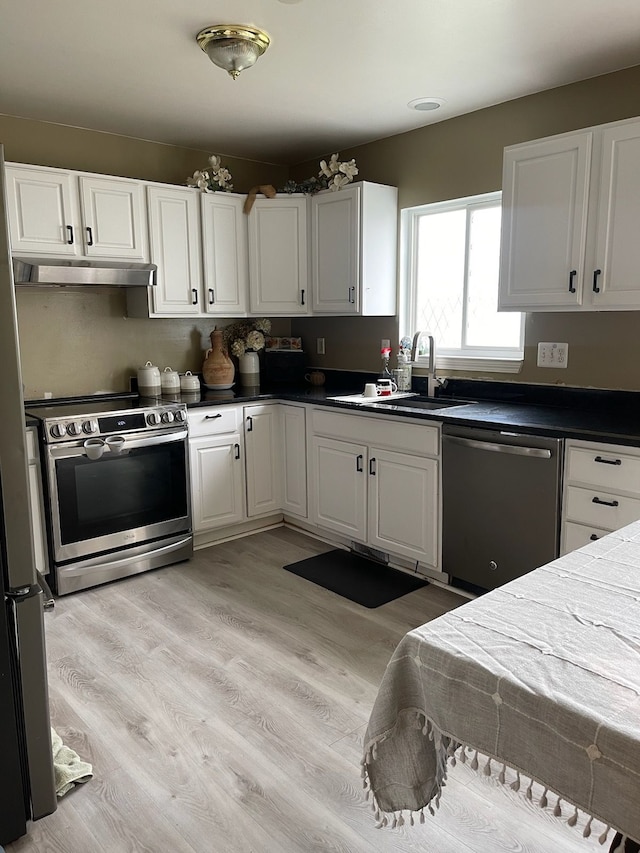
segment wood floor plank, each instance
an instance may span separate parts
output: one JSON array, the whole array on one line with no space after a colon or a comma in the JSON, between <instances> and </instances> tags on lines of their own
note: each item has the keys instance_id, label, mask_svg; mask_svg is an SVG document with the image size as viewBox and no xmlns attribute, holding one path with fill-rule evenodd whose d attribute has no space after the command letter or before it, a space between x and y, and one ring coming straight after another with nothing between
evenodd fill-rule
<instances>
[{"instance_id":1,"label":"wood floor plank","mask_svg":"<svg viewBox=\"0 0 640 853\"><path fill-rule=\"evenodd\" d=\"M52 720L62 739L94 765L95 778L62 799L56 813L32 825L28 836L7 847L7 853L328 853L549 853L586 853L601 847L509 791L461 766L453 768L440 810L422 825L377 829L370 806L364 799L359 764L366 723L386 664L403 633L465 602L453 592L430 585L371 611L281 569L283 565L331 549L326 544L291 529L279 528L198 551L193 560L60 599L46 621Z\"/></svg>"}]
</instances>

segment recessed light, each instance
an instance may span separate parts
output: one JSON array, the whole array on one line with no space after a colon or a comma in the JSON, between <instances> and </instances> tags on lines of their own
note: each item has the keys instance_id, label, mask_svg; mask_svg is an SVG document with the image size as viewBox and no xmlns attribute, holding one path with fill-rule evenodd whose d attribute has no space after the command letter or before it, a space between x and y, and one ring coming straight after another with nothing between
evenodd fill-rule
<instances>
[{"instance_id":1,"label":"recessed light","mask_svg":"<svg viewBox=\"0 0 640 853\"><path fill-rule=\"evenodd\" d=\"M291 5L296 4L302 2L302 0L280 0L278 1L284 4L289 4Z\"/></svg>"},{"instance_id":2,"label":"recessed light","mask_svg":"<svg viewBox=\"0 0 640 853\"><path fill-rule=\"evenodd\" d=\"M425 97L419 98L413 100L408 103L408 107L420 111L431 111L436 110L442 106L445 102L444 99L432 97Z\"/></svg>"}]
</instances>

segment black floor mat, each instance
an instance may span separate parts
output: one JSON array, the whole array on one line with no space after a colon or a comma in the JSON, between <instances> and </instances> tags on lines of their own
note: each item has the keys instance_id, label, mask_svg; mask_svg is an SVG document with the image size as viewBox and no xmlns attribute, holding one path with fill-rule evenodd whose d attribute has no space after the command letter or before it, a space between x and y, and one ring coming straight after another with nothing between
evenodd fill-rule
<instances>
[{"instance_id":1,"label":"black floor mat","mask_svg":"<svg viewBox=\"0 0 640 853\"><path fill-rule=\"evenodd\" d=\"M385 566L348 551L337 549L282 567L286 570L368 608L375 608L427 585L428 582L400 571Z\"/></svg>"}]
</instances>

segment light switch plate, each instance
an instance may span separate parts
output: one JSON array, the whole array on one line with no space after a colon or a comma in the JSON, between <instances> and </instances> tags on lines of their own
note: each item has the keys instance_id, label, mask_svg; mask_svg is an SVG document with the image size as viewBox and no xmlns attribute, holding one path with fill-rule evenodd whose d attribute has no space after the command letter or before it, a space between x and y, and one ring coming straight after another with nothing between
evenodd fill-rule
<instances>
[{"instance_id":1,"label":"light switch plate","mask_svg":"<svg viewBox=\"0 0 640 853\"><path fill-rule=\"evenodd\" d=\"M324 355L325 353L325 339L321 337L317 338L317 354L320 355Z\"/></svg>"},{"instance_id":2,"label":"light switch plate","mask_svg":"<svg viewBox=\"0 0 640 853\"><path fill-rule=\"evenodd\" d=\"M552 342L538 342L537 366L541 367L558 368L566 368L568 361L568 343Z\"/></svg>"}]
</instances>

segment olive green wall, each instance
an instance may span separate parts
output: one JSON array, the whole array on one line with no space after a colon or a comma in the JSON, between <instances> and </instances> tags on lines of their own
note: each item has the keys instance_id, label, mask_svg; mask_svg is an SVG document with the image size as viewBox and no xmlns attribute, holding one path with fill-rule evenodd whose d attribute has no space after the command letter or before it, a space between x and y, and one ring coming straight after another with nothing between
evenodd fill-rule
<instances>
[{"instance_id":1,"label":"olive green wall","mask_svg":"<svg viewBox=\"0 0 640 853\"><path fill-rule=\"evenodd\" d=\"M139 366L149 360L161 367L168 365L179 371L200 371L209 334L215 324L226 325L226 319L189 320L185 319L147 320L126 318L126 295L121 289L79 293L56 288L44 290L17 290L17 300L22 366L26 398L34 399L49 391L55 396L106 391L129 390L129 380ZM219 153L213 144L211 151L204 152L108 134L0 115L0 141L5 146L5 160L179 184L198 168L206 166L209 153ZM235 190L246 193L252 186L267 183L282 186L288 178L288 168L220 155L233 176ZM290 320L277 320L273 328L275 334L289 335Z\"/></svg>"},{"instance_id":2,"label":"olive green wall","mask_svg":"<svg viewBox=\"0 0 640 853\"><path fill-rule=\"evenodd\" d=\"M571 130L640 115L640 66L512 101L352 149L339 151L342 160L355 157L361 179L398 186L400 208L501 189L502 152L505 146ZM640 390L640 312L589 312L577 314L528 314L526 323L524 364L520 374L484 374L492 379ZM312 337L326 337L326 356L312 356L317 366L378 369L380 338L385 337L397 344L397 325L395 320L344 318L337 320L293 320L292 334ZM569 345L568 369L561 370L536 368L537 343L541 341L566 341ZM299 179L318 172L317 160L292 168L292 176Z\"/></svg>"}]
</instances>

